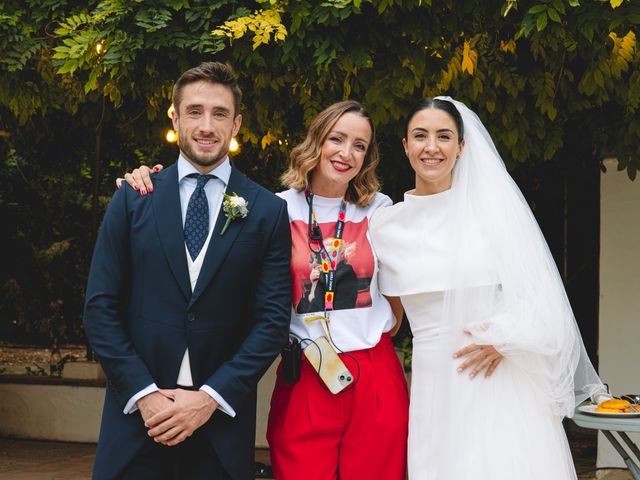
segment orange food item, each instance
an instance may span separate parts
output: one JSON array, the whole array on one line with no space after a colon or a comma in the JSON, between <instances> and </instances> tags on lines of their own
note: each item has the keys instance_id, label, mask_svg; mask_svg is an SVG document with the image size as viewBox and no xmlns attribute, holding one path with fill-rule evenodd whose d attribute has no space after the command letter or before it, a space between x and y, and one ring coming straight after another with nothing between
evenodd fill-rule
<instances>
[{"instance_id":1,"label":"orange food item","mask_svg":"<svg viewBox=\"0 0 640 480\"><path fill-rule=\"evenodd\" d=\"M600 406L598 406L595 410L595 412L602 413L625 413L624 409L611 408L607 408Z\"/></svg>"},{"instance_id":2,"label":"orange food item","mask_svg":"<svg viewBox=\"0 0 640 480\"><path fill-rule=\"evenodd\" d=\"M624 411L626 413L640 413L640 405L633 405L633 407L631 406L625 408ZM633 408L634 407L636 408Z\"/></svg>"},{"instance_id":3,"label":"orange food item","mask_svg":"<svg viewBox=\"0 0 640 480\"><path fill-rule=\"evenodd\" d=\"M609 409L624 411L624 409L630 406L631 404L628 400L614 399L610 399L598 405L598 408L602 408Z\"/></svg>"}]
</instances>

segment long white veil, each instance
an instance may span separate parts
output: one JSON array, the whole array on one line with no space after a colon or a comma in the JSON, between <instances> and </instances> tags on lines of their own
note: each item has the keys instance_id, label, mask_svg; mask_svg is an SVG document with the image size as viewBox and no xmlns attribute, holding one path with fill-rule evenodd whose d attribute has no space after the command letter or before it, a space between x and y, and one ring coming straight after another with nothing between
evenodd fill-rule
<instances>
[{"instance_id":1,"label":"long white veil","mask_svg":"<svg viewBox=\"0 0 640 480\"><path fill-rule=\"evenodd\" d=\"M455 259L452 263L449 282L452 288L445 293L443 314L455 331L456 327L470 331L476 342L494 345L506 357L520 367L556 415L571 416L576 405L604 388L587 355L558 270L540 229L527 203L506 168L489 134L477 115L463 104L448 97L436 97L453 103L463 116L465 148L454 169L451 196L452 232L449 243L455 254ZM468 286L469 266L474 264L472 257L478 249L468 248L477 238L477 225L486 237L491 263L496 266L499 284L480 288ZM460 348L459 338L452 338L449 352ZM469 318L478 318L477 322L469 323Z\"/></svg>"}]
</instances>

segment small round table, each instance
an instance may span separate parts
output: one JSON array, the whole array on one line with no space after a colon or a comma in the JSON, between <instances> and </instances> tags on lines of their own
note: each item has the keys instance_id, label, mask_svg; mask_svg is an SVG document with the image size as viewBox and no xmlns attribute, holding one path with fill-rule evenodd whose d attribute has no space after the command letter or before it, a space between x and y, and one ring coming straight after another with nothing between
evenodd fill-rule
<instances>
[{"instance_id":1,"label":"small round table","mask_svg":"<svg viewBox=\"0 0 640 480\"><path fill-rule=\"evenodd\" d=\"M636 444L630 439L626 432L640 432L640 415L627 417L625 418L593 415L580 412L578 408L576 410L572 419L575 424L583 428L600 430L622 458L635 480L640 480L640 468L623 447L613 433L617 431L617 434L628 447L635 456L638 461L640 461L640 450Z\"/></svg>"}]
</instances>

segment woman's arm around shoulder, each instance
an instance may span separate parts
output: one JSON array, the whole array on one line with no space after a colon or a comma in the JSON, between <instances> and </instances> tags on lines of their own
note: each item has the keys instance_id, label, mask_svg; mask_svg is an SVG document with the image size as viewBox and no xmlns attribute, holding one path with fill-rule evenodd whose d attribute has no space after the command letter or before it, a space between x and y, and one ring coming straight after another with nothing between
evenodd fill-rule
<instances>
[{"instance_id":1,"label":"woman's arm around shoulder","mask_svg":"<svg viewBox=\"0 0 640 480\"><path fill-rule=\"evenodd\" d=\"M153 183L151 179L151 174L159 172L163 170L163 166L157 163L154 167L150 168L146 165L142 165L134 170L130 173L125 173L124 178L116 178L116 185L119 190L125 180L134 190L139 191L142 196L153 191Z\"/></svg>"},{"instance_id":2,"label":"woman's arm around shoulder","mask_svg":"<svg viewBox=\"0 0 640 480\"><path fill-rule=\"evenodd\" d=\"M389 296L385 295L385 297L390 304L395 321L394 325L389 332L391 336L395 336L400 328L403 320L404 314L404 310L401 302L400 297L394 296Z\"/></svg>"}]
</instances>

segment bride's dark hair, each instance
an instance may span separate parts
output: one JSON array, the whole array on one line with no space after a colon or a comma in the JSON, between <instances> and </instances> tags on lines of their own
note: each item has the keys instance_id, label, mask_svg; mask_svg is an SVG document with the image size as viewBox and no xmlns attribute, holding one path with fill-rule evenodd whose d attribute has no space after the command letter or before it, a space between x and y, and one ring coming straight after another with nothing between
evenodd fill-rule
<instances>
[{"instance_id":1,"label":"bride's dark hair","mask_svg":"<svg viewBox=\"0 0 640 480\"><path fill-rule=\"evenodd\" d=\"M408 125L416 114L421 111L430 108L434 108L442 110L448 114L454 121L458 130L458 142L461 143L464 139L464 126L461 114L460 113L453 103L442 99L426 98L421 101L411 110L406 123L406 128L408 131Z\"/></svg>"}]
</instances>

